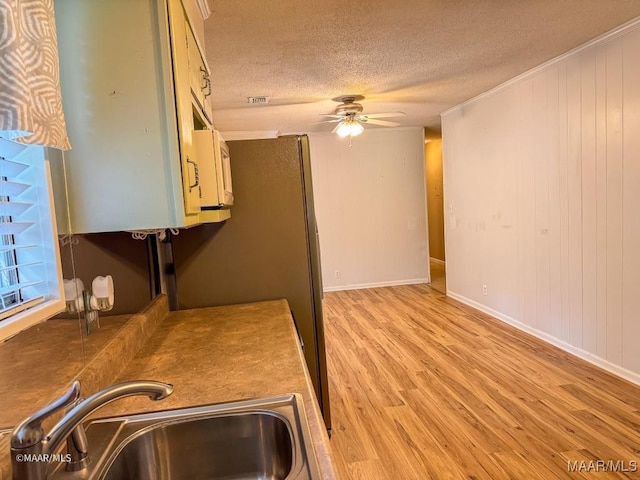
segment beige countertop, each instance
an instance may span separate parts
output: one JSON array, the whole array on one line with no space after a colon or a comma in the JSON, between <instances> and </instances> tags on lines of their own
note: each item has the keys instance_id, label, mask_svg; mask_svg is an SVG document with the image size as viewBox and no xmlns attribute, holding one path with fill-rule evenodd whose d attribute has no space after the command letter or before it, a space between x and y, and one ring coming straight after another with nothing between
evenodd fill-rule
<instances>
[{"instance_id":1,"label":"beige countertop","mask_svg":"<svg viewBox=\"0 0 640 480\"><path fill-rule=\"evenodd\" d=\"M0 428L13 427L19 421L54 401L67 391L73 380L79 379L83 396L87 396L114 383L129 361L141 347L168 312L168 303L165 295L161 295L137 314L106 317L101 319L101 328L88 335L80 333L82 329L77 319L53 319L34 326L0 345L0 417L2 421ZM11 478L10 455L10 434L0 434L0 480ZM61 412L44 422L45 432L61 417Z\"/></svg>"},{"instance_id":2,"label":"beige countertop","mask_svg":"<svg viewBox=\"0 0 640 480\"><path fill-rule=\"evenodd\" d=\"M288 305L284 300L170 312L151 337L132 360L120 377L120 381L142 379L163 381L174 384L174 393L163 401L154 402L142 397L132 397L113 403L100 411L100 416L107 416L159 410L253 398L273 397L288 393L298 393L302 395L315 450L324 479L336 478L327 434L319 410L312 385L302 355Z\"/></svg>"},{"instance_id":3,"label":"beige countertop","mask_svg":"<svg viewBox=\"0 0 640 480\"><path fill-rule=\"evenodd\" d=\"M289 393L300 393L304 399L304 405L319 466L324 480L336 478L329 441L302 353L298 345L298 338L287 301L279 300L247 304L168 312L166 297L161 295L139 314L134 315L125 325L120 324L108 341L103 341L82 360L87 365L74 375L81 381L84 396L117 381L146 379L162 381L174 384L174 393L163 401L153 402L144 397L131 397L117 401L97 411L95 417L120 415L255 398L274 397ZM60 382L54 376L44 389L39 402L50 403L52 391L59 393L68 386L73 376L71 368ZM6 434L0 438L0 480L10 477L8 439ZM29 408L29 414L39 406L30 401L20 407ZM101 334L101 338L108 333L106 328Z\"/></svg>"},{"instance_id":4,"label":"beige countertop","mask_svg":"<svg viewBox=\"0 0 640 480\"><path fill-rule=\"evenodd\" d=\"M78 319L53 319L35 326L0 344L0 428L12 427L25 417L54 400L60 393L60 389L68 387L82 368L99 352L106 347L113 336L127 321L132 315L120 315L101 318L101 327L87 336Z\"/></svg>"}]
</instances>

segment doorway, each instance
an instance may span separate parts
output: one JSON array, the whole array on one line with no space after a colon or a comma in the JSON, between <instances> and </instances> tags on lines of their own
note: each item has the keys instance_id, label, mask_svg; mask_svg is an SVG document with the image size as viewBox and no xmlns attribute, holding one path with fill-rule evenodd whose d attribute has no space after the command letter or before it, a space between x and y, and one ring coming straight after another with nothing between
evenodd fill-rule
<instances>
[{"instance_id":1,"label":"doorway","mask_svg":"<svg viewBox=\"0 0 640 480\"><path fill-rule=\"evenodd\" d=\"M444 230L443 172L442 143L441 133L431 129L425 128L425 162L427 202L428 231L429 241L431 287L440 292L446 294L446 264Z\"/></svg>"}]
</instances>

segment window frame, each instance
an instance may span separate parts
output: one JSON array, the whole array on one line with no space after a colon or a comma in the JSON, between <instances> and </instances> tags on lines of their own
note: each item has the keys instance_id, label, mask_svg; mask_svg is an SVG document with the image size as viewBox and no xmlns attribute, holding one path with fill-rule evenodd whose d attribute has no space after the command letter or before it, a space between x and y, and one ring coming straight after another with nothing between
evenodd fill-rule
<instances>
[{"instance_id":1,"label":"window frame","mask_svg":"<svg viewBox=\"0 0 640 480\"><path fill-rule=\"evenodd\" d=\"M0 321L0 342L3 342L34 325L45 321L65 310L62 269L51 174L51 150L46 147L35 145L24 145L5 139L0 139L0 156L9 160L28 155L30 168L34 169L34 181L32 185L38 189L37 201L32 208L39 208L38 224L41 232L40 245L43 251L43 259L45 266L47 287L44 301L17 312ZM4 147L12 148L6 142L11 142L20 152L16 154L10 151L7 153Z\"/></svg>"}]
</instances>

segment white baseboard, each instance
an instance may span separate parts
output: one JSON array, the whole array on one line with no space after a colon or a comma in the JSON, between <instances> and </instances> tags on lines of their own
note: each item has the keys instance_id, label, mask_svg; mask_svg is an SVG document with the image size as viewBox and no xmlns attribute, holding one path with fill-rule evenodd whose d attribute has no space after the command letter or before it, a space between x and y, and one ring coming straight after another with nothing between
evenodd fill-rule
<instances>
[{"instance_id":1,"label":"white baseboard","mask_svg":"<svg viewBox=\"0 0 640 480\"><path fill-rule=\"evenodd\" d=\"M430 257L430 261L436 264L442 265L446 265L446 262L442 260L432 257Z\"/></svg>"},{"instance_id":2,"label":"white baseboard","mask_svg":"<svg viewBox=\"0 0 640 480\"><path fill-rule=\"evenodd\" d=\"M637 385L640 385L640 374L626 369L609 361L591 353L567 343L545 332L536 329L466 297L447 290L447 296L483 312L515 327L567 352L609 372L627 380Z\"/></svg>"},{"instance_id":3,"label":"white baseboard","mask_svg":"<svg viewBox=\"0 0 640 480\"><path fill-rule=\"evenodd\" d=\"M417 279L409 279L393 281L383 282L379 282L360 284L355 284L339 286L325 287L323 292L328 292L350 290L373 288L391 286L407 285L420 284L424 284L429 283L429 278L419 278Z\"/></svg>"}]
</instances>

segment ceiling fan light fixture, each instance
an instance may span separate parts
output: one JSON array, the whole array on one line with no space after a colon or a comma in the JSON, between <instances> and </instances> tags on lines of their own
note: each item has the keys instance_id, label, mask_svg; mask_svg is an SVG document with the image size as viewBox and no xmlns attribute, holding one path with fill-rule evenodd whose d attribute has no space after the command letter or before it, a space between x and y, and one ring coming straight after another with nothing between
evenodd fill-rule
<instances>
[{"instance_id":1,"label":"ceiling fan light fixture","mask_svg":"<svg viewBox=\"0 0 640 480\"><path fill-rule=\"evenodd\" d=\"M354 119L346 119L339 124L336 131L337 135L343 138L348 136L353 137L361 134L365 130L361 123Z\"/></svg>"},{"instance_id":2,"label":"ceiling fan light fixture","mask_svg":"<svg viewBox=\"0 0 640 480\"><path fill-rule=\"evenodd\" d=\"M351 136L356 136L361 134L364 130L364 128L362 124L356 121L352 123L351 128Z\"/></svg>"},{"instance_id":3,"label":"ceiling fan light fixture","mask_svg":"<svg viewBox=\"0 0 640 480\"><path fill-rule=\"evenodd\" d=\"M365 98L359 95L351 95L337 98L332 100L343 102L336 107L334 114L320 114L328 119L318 123L326 123L337 124L331 133L336 133L343 138L347 136L351 138L360 135L364 130L364 124L388 127L398 127L400 123L380 119L382 118L404 116L405 114L401 112L375 113L371 114L363 114L363 106L355 102Z\"/></svg>"}]
</instances>

